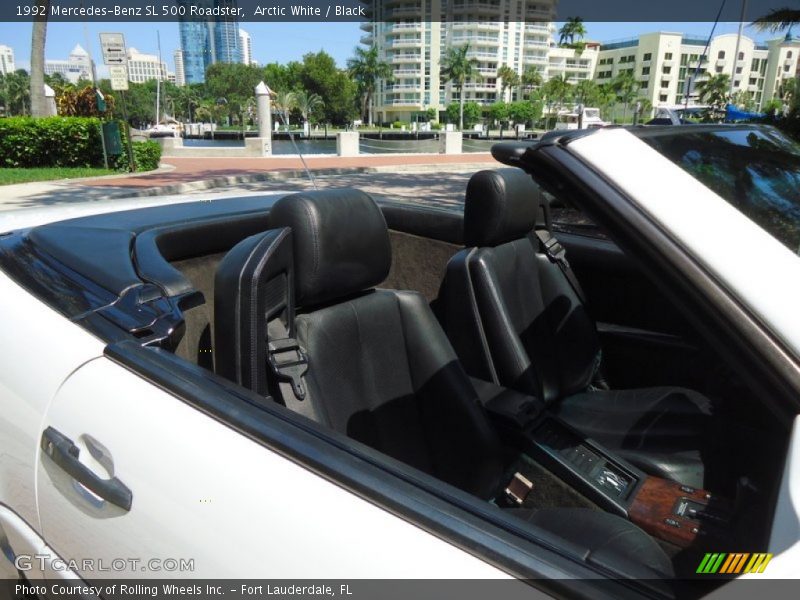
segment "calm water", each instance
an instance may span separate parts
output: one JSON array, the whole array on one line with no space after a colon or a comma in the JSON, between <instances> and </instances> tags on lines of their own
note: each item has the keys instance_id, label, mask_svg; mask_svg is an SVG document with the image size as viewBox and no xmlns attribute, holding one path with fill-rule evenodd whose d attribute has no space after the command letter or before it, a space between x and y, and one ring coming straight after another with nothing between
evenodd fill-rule
<instances>
[{"instance_id":1,"label":"calm water","mask_svg":"<svg viewBox=\"0 0 800 600\"><path fill-rule=\"evenodd\" d=\"M360 143L360 153L365 154L410 153L439 153L439 140L396 140L362 139ZM302 154L336 154L336 140L315 140L295 139L296 146ZM243 147L244 143L240 140L216 140L184 139L184 146L191 147ZM463 143L463 152L487 152L496 141L465 139ZM288 140L274 140L273 145L273 155L288 155L297 153L294 144Z\"/></svg>"}]
</instances>

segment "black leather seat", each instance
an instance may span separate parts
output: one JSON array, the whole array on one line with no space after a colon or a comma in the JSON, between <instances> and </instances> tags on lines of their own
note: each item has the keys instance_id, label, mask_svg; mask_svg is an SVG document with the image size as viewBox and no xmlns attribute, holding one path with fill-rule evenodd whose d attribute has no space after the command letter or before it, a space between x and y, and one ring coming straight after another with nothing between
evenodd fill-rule
<instances>
[{"instance_id":1,"label":"black leather seat","mask_svg":"<svg viewBox=\"0 0 800 600\"><path fill-rule=\"evenodd\" d=\"M266 363L249 360L247 348L262 341L266 325L257 323L259 315L278 314L264 307L279 295L264 293L270 286L258 279L283 271L288 263L276 242L293 238L297 314L293 331L308 357L309 370L304 378L304 399L281 388L287 405L334 429L487 501L496 497L506 482L508 461L470 381L424 298L419 293L373 289L386 278L391 260L388 231L381 211L368 195L354 190L330 190L291 195L278 201L271 210L271 224L278 231L291 231L291 237L271 232L243 241L222 260L216 277L217 321L239 329L235 334L218 336L217 363L234 380L259 385L263 377L253 377L250 369ZM552 534L587 563L615 570L621 576L641 578L671 577L673 573L669 559L649 536L626 520L597 511L550 509L514 512L537 526L545 537Z\"/></svg>"},{"instance_id":2,"label":"black leather seat","mask_svg":"<svg viewBox=\"0 0 800 600\"><path fill-rule=\"evenodd\" d=\"M533 232L540 214L541 191L528 174L516 168L477 172L468 183L464 214L465 248L450 260L440 295L440 319L469 375L537 396L549 404L549 410L587 435L613 449L646 472L702 488L704 481L704 460L710 451L704 446L713 440L703 433L710 429L711 402L696 391L674 387L605 391L593 390L592 382L600 361L600 347L595 325L561 269L540 251L540 241Z\"/></svg>"}]
</instances>

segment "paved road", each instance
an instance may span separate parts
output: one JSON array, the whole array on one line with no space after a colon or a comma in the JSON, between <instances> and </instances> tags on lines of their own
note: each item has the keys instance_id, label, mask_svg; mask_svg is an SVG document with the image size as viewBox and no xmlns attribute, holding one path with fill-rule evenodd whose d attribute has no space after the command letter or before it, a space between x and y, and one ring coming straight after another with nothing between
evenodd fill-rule
<instances>
[{"instance_id":1,"label":"paved road","mask_svg":"<svg viewBox=\"0 0 800 600\"><path fill-rule=\"evenodd\" d=\"M244 159L186 159L168 158L163 161L171 166L159 171L134 177L116 177L69 181L47 182L0 187L0 210L13 210L58 205L71 205L143 195L258 193L265 191L311 189L311 184L298 158ZM363 156L351 159L334 157L308 158L307 162L320 188L357 186L381 199L445 205L461 202L469 175L480 169L500 165L487 154L449 155Z\"/></svg>"},{"instance_id":2,"label":"paved road","mask_svg":"<svg viewBox=\"0 0 800 600\"><path fill-rule=\"evenodd\" d=\"M446 207L463 204L463 199L469 177L476 171L471 168L432 172L370 173L346 174L316 177L315 182L318 189L353 187L363 190L379 200L386 200ZM289 180L245 183L211 191L211 193L228 194L263 192L282 190L297 191L314 189L308 178L293 178ZM196 194L208 195L210 190L197 190Z\"/></svg>"}]
</instances>

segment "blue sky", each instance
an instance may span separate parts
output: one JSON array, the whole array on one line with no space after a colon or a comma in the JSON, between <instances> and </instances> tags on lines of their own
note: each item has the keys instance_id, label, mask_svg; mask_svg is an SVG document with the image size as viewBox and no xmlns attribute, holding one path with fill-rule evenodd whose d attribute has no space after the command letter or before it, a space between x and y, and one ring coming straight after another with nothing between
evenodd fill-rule
<instances>
[{"instance_id":1,"label":"blue sky","mask_svg":"<svg viewBox=\"0 0 800 600\"><path fill-rule=\"evenodd\" d=\"M325 49L342 67L363 33L357 23L322 23L318 22L278 23L251 22L242 27L252 35L254 59L262 64L298 60L306 53ZM46 53L47 59L65 59L76 43L86 46L86 29L92 46L91 52L97 63L101 64L98 34L101 30L125 33L127 45L145 53L157 53L156 29L160 32L163 58L172 70L172 52L179 47L178 23L92 23L88 24L51 22L48 26ZM711 29L712 23L688 22L666 23L632 22L586 23L589 40L608 41L654 31L672 31L707 36ZM18 68L27 68L29 64L31 24L1 22L0 27L0 44L13 47ZM745 27L744 34L760 41L776 36L758 33L749 27ZM735 23L719 23L716 33L735 32L739 25ZM100 75L105 75L101 68Z\"/></svg>"}]
</instances>

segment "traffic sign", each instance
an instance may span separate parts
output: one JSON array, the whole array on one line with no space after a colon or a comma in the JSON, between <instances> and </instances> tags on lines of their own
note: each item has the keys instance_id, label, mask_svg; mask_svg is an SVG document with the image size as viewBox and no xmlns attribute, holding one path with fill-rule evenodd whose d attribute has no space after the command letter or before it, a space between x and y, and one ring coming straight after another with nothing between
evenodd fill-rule
<instances>
[{"instance_id":1,"label":"traffic sign","mask_svg":"<svg viewBox=\"0 0 800 600\"><path fill-rule=\"evenodd\" d=\"M125 91L129 89L128 69L126 65L117 65L119 66L110 65L108 68L111 85L112 90Z\"/></svg>"},{"instance_id":2,"label":"traffic sign","mask_svg":"<svg viewBox=\"0 0 800 600\"><path fill-rule=\"evenodd\" d=\"M100 33L100 39L104 64L109 65L127 65L127 59L124 35L120 33Z\"/></svg>"}]
</instances>

